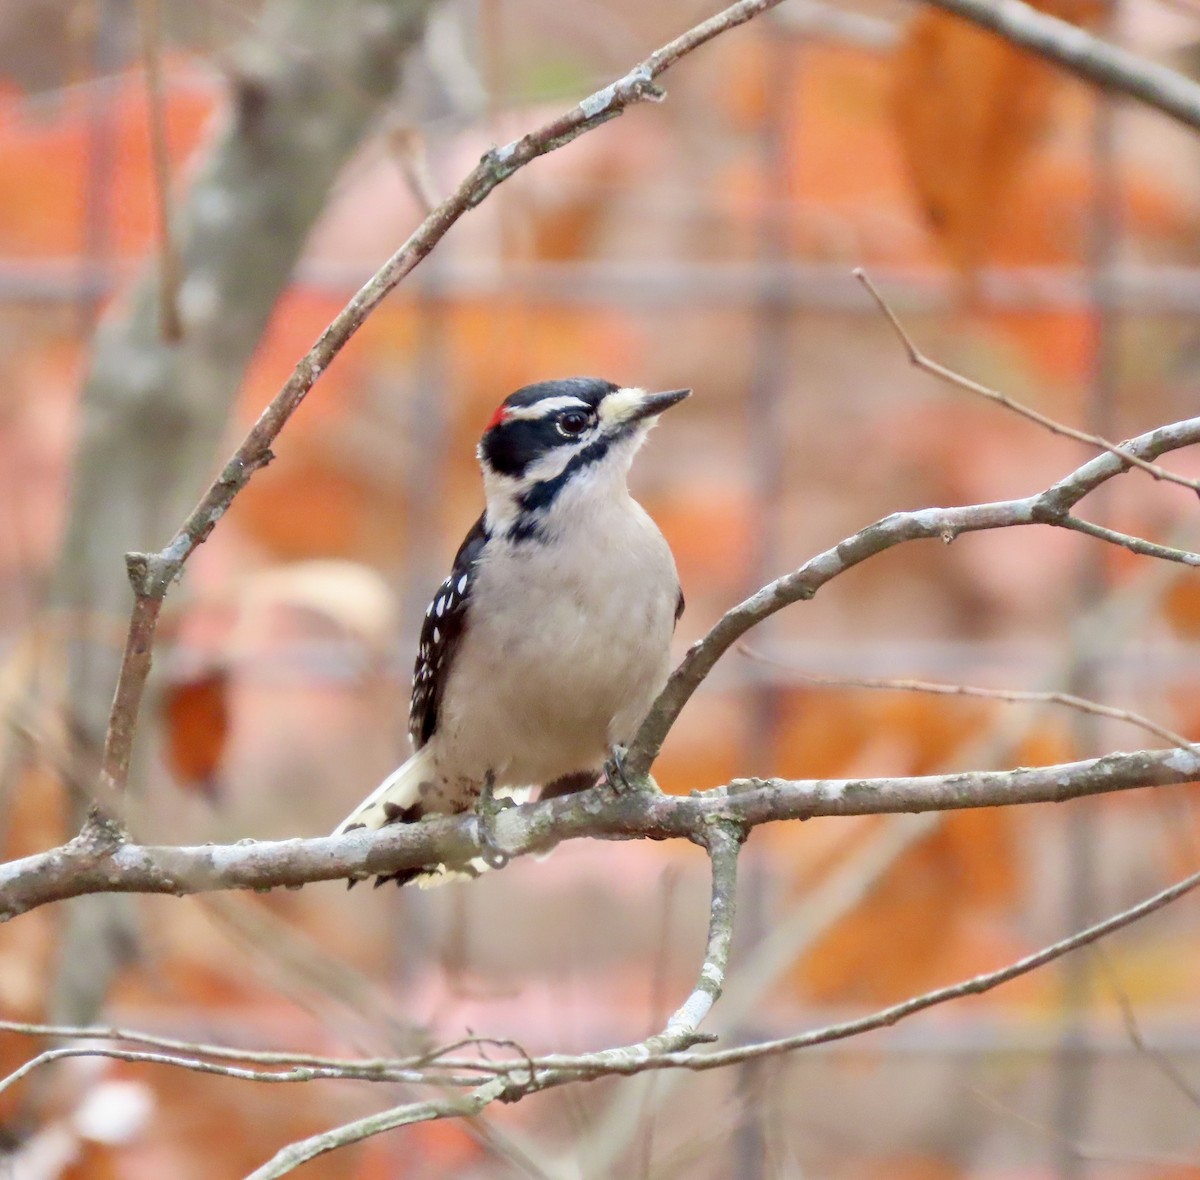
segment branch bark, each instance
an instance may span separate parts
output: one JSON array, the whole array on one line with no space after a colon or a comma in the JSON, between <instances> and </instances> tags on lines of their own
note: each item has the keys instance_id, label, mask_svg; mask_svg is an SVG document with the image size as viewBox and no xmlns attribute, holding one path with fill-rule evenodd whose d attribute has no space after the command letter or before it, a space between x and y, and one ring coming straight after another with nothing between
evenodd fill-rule
<instances>
[{"instance_id":1,"label":"branch bark","mask_svg":"<svg viewBox=\"0 0 1200 1180\"><path fill-rule=\"evenodd\" d=\"M1043 57L1088 82L1145 103L1192 128L1200 129L1200 85L1182 74L1113 45L1068 22L1041 12L1020 0L926 0L934 6L961 17Z\"/></svg>"},{"instance_id":2,"label":"branch bark","mask_svg":"<svg viewBox=\"0 0 1200 1180\"><path fill-rule=\"evenodd\" d=\"M935 811L1062 801L1119 791L1200 781L1200 747L1124 753L1051 766L918 777L829 780L739 779L727 786L681 798L650 791L631 791L615 796L600 788L550 801L506 809L493 818L490 844L510 858L549 849L570 839L686 839L703 844L709 825L722 820L747 829L769 823L819 817ZM221 890L293 887L318 881L384 875L437 862L462 863L483 853L477 816L466 815L333 837L201 846L155 846L88 842L85 834L59 848L0 865L0 922L47 904L90 893L149 893L183 895Z\"/></svg>"}]
</instances>

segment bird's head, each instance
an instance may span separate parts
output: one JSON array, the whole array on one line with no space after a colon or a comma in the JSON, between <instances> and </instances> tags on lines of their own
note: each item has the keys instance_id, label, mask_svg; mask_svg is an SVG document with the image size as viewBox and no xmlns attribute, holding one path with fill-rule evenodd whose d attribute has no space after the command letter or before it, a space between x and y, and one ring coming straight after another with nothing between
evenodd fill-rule
<instances>
[{"instance_id":1,"label":"bird's head","mask_svg":"<svg viewBox=\"0 0 1200 1180\"><path fill-rule=\"evenodd\" d=\"M490 419L477 450L484 477L489 527L519 540L534 536L564 491L616 494L622 492L630 463L660 413L689 396L689 388L655 393L591 377L575 377L528 385L507 397Z\"/></svg>"}]
</instances>

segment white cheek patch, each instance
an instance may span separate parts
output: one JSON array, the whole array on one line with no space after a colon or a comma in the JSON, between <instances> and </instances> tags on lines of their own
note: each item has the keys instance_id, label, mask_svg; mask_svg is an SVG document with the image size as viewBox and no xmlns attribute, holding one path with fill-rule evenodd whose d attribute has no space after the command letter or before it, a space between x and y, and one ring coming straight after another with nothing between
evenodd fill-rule
<instances>
[{"instance_id":1,"label":"white cheek patch","mask_svg":"<svg viewBox=\"0 0 1200 1180\"><path fill-rule=\"evenodd\" d=\"M605 426L618 426L641 407L647 395L646 390L634 387L620 389L604 398L600 403L599 412L600 422Z\"/></svg>"},{"instance_id":2,"label":"white cheek patch","mask_svg":"<svg viewBox=\"0 0 1200 1180\"><path fill-rule=\"evenodd\" d=\"M555 447L527 468L521 482L527 486L532 483L542 483L553 479L560 475L573 458L589 444L590 436L573 445L562 445Z\"/></svg>"}]
</instances>

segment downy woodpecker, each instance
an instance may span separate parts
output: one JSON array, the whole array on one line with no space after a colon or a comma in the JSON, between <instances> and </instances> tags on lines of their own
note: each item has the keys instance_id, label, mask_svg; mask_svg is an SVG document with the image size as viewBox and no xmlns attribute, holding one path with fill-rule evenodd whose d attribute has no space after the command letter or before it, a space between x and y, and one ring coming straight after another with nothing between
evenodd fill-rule
<instances>
[{"instance_id":1,"label":"downy woodpecker","mask_svg":"<svg viewBox=\"0 0 1200 1180\"><path fill-rule=\"evenodd\" d=\"M408 731L416 751L338 826L336 833L470 810L486 786L502 793L539 786L543 798L593 785L614 748L627 745L667 678L670 640L685 603L671 552L657 526L627 490L630 463L660 413L689 396L687 389L653 393L595 378L578 377L529 385L513 393L495 411L477 447L487 506L457 552L451 573L438 590L424 617L414 675ZM437 883L444 866L401 871L389 880Z\"/></svg>"}]
</instances>

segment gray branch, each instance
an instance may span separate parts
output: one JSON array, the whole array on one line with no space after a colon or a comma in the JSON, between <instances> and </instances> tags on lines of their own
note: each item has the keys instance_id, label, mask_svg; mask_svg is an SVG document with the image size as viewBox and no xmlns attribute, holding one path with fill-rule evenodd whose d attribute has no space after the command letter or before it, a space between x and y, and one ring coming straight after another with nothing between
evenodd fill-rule
<instances>
[{"instance_id":1,"label":"gray branch","mask_svg":"<svg viewBox=\"0 0 1200 1180\"><path fill-rule=\"evenodd\" d=\"M724 821L746 829L769 823L818 817L934 811L1061 801L1120 791L1193 782L1200 779L1200 747L1124 753L1045 767L913 777L836 780L744 779L684 798L651 791L631 791L614 796L604 788L502 811L493 820L492 844L509 858L546 850L571 839L684 839L703 844L713 823ZM197 846L108 845L78 838L61 847L0 865L0 922L46 904L90 893L149 893L183 895L221 890L301 886L318 881L385 875L434 863L462 863L483 854L477 817L466 815L333 837Z\"/></svg>"},{"instance_id":2,"label":"gray branch","mask_svg":"<svg viewBox=\"0 0 1200 1180\"><path fill-rule=\"evenodd\" d=\"M961 17L1043 57L1088 82L1134 98L1191 127L1200 129L1200 86L1182 74L1113 45L1068 22L1041 12L1020 0L927 0L931 5Z\"/></svg>"}]
</instances>

